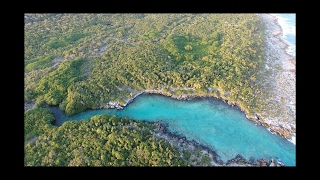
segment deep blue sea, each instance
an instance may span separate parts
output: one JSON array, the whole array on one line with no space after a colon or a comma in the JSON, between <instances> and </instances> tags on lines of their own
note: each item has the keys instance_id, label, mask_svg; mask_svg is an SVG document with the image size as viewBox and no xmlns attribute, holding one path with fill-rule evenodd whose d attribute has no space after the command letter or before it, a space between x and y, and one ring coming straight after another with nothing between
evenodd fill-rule
<instances>
[{"instance_id":1,"label":"deep blue sea","mask_svg":"<svg viewBox=\"0 0 320 180\"><path fill-rule=\"evenodd\" d=\"M67 120L77 120L88 119L96 115L104 114L115 115L118 117L127 117L136 120L143 120L151 122L159 121L167 125L170 132L187 138L187 140L193 140L214 150L220 157L223 162L234 158L239 154L248 161L252 156L255 160L259 158L279 158L287 166L296 166L296 146L284 138L272 133L262 126L258 126L254 123L246 118L244 113L240 111L237 107L232 107L220 100L212 98L200 98L187 101L172 99L172 98L160 95L143 94L133 99L135 100L122 110L110 109L91 110L69 117L64 116L56 125L60 125Z\"/></svg>"},{"instance_id":2,"label":"deep blue sea","mask_svg":"<svg viewBox=\"0 0 320 180\"><path fill-rule=\"evenodd\" d=\"M278 18L278 22L281 27L283 30L283 35L279 37L286 42L289 46L287 50L288 54L292 55L292 56L296 57L296 15L295 13L292 13L288 14L270 14Z\"/></svg>"}]
</instances>

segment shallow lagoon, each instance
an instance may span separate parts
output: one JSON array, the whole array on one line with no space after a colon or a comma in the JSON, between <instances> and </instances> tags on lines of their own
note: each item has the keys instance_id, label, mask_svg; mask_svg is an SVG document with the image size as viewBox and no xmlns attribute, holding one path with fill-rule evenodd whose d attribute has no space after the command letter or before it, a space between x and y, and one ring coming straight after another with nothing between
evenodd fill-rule
<instances>
[{"instance_id":1,"label":"shallow lagoon","mask_svg":"<svg viewBox=\"0 0 320 180\"><path fill-rule=\"evenodd\" d=\"M110 109L91 110L73 116L67 117L60 113L55 114L57 120L55 125L59 125L68 120L75 120L88 119L95 115L104 114L115 115L119 117L127 117L136 120L142 120L152 122L159 121L167 125L168 130L172 133L186 137L187 140L193 140L215 151L220 157L223 162L235 158L238 153L247 160L251 158L257 159L260 158L279 158L287 166L296 166L296 146L281 136L273 134L264 127L255 125L253 122L248 120L245 115L239 108L230 106L222 101L212 98L198 98L187 101L177 100L166 96L150 94L143 94L133 99L135 100L122 110ZM57 108L51 108L51 110L58 111Z\"/></svg>"}]
</instances>

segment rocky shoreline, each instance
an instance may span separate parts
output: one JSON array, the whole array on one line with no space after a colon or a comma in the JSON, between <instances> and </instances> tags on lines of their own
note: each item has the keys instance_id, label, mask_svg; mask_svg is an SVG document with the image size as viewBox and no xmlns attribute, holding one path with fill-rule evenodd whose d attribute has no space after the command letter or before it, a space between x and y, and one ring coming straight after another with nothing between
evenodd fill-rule
<instances>
[{"instance_id":1,"label":"rocky shoreline","mask_svg":"<svg viewBox=\"0 0 320 180\"><path fill-rule=\"evenodd\" d=\"M271 85L272 97L268 98L269 103L269 107L264 110L259 119L262 124L267 127L272 131L284 137L290 141L295 144L296 124L296 68L295 57L293 57L286 52L288 46L279 36L283 34L281 26L278 23L276 17L269 14L258 14L261 19L265 22L266 26L266 68L272 72L268 77L266 83L265 81L265 86Z\"/></svg>"},{"instance_id":2,"label":"rocky shoreline","mask_svg":"<svg viewBox=\"0 0 320 180\"><path fill-rule=\"evenodd\" d=\"M271 133L275 133L285 138L295 144L296 125L295 122L295 81L296 83L295 74L295 58L289 55L286 51L288 45L277 36L282 35L282 30L278 23L276 18L268 14L258 14L266 24L266 31L267 35L266 42L267 46L266 50L267 66L273 67L279 63L283 71L272 76L268 79L268 83L272 83L273 93L275 96L271 100L275 101L278 108L285 111L284 116L279 117L271 116L269 112L267 111L261 114L256 114L253 116L249 116L248 113L234 102L230 102L220 98L223 102L227 103L232 106L238 106L246 115L247 119L254 121L258 125L266 127ZM251 160L247 161L239 155L224 164L219 160L217 155L213 152L209 153L210 150L207 150L213 160L212 165L217 166L285 166L281 161L272 159L259 159L254 162ZM210 95L181 95L177 96L165 94L160 90L146 90L137 94L132 98L128 100L125 106L132 102L134 98L143 93L159 94L180 100L188 100L200 97L214 97ZM168 133L165 138L167 139L173 136L179 138L175 135ZM283 97L287 98L289 103L281 103ZM278 118L284 118L285 115L288 120L289 117L289 122L285 122ZM195 142L190 146L201 147L200 145ZM203 150L208 149L207 147L202 147ZM286 83L286 87L282 85Z\"/></svg>"},{"instance_id":3,"label":"rocky shoreline","mask_svg":"<svg viewBox=\"0 0 320 180\"><path fill-rule=\"evenodd\" d=\"M235 158L231 159L226 162L223 162L220 158L218 154L210 148L207 147L200 144L195 141L189 141L184 137L174 133L168 131L166 126L162 124L159 122L153 122L143 121L146 123L155 124L158 126L155 130L155 132L158 137L166 139L169 143L173 144L177 147L179 147L181 153L184 150L193 150L198 149L202 155L207 155L211 160L210 165L206 164L202 164L200 159L195 157L189 158L194 160L190 162L192 166L225 166L229 167L234 166L246 166L259 167L263 166L268 167L282 167L286 165L279 159L273 159L260 158L256 160L253 159L255 158L250 158L249 160L245 160L242 156L238 154Z\"/></svg>"},{"instance_id":4,"label":"rocky shoreline","mask_svg":"<svg viewBox=\"0 0 320 180\"><path fill-rule=\"evenodd\" d=\"M271 68L277 62L286 71L272 76L269 80L273 87L275 96L272 100L278 103L277 105L283 109L285 109L286 115L290 117L289 122L280 121L278 117L270 116L268 112L260 114L256 114L253 116L249 116L248 113L234 102L230 102L226 100L219 98L224 102L230 105L239 107L241 111L243 111L248 119L253 121L257 124L265 127L290 141L294 139L296 131L295 116L295 59L288 54L286 52L287 45L279 38L276 36L281 35L282 31L281 27L277 24L277 20L273 16L266 14L259 14L266 24L267 32L267 63ZM170 142L174 143L179 147L184 147L193 149L196 147L201 148L203 154L207 153L212 160L211 163L212 166L285 166L282 162L276 159L258 159L255 161L251 159L247 161L239 155L225 163L222 162L217 154L209 148L203 146L193 141L187 141L185 137L181 137L178 135L168 132L165 126L158 124L157 136L167 139ZM175 95L164 94L161 90L145 90L137 93L131 98L126 100L126 104L121 104L117 102L111 102L107 103L105 108L113 108L122 109L134 100L138 96L144 93L165 95L179 100L189 100L194 98L213 97L212 95L195 95L197 94L175 96ZM36 107L34 104L25 104L25 110ZM288 103L279 103L282 97L288 98ZM282 86L280 87L281 84L286 84L282 81L288 81L285 92ZM278 80L282 78L281 82ZM194 166L198 166L195 163Z\"/></svg>"},{"instance_id":5,"label":"rocky shoreline","mask_svg":"<svg viewBox=\"0 0 320 180\"><path fill-rule=\"evenodd\" d=\"M232 102L222 98L217 98L209 94L205 95L191 94L180 95L178 96L169 94L165 94L160 90L144 90L135 95L134 97L126 100L126 104L121 104L117 102L112 101L106 104L106 108L111 108L122 109L132 102L138 96L145 93L148 94L155 94L162 95L173 98L179 100L190 100L196 98L215 98L220 100L224 102L233 107L233 106L237 106L240 110L246 114L247 119L251 120L252 121L257 125L263 126L267 128L270 132L275 133L289 140L291 140L287 138L290 137L290 136L292 132L282 127L283 128L276 128L269 124L264 122L263 119L260 114L255 114L255 116L249 116L247 111L239 106L236 102Z\"/></svg>"},{"instance_id":6,"label":"rocky shoreline","mask_svg":"<svg viewBox=\"0 0 320 180\"><path fill-rule=\"evenodd\" d=\"M267 99L270 103L268 109L266 109L260 114L255 114L254 116L250 116L246 110L242 108L235 102L231 102L221 98L218 98L232 106L237 106L245 113L247 118L259 125L266 127L271 133L275 133L285 138L295 144L296 126L296 75L295 58L288 54L286 50L289 46L278 36L283 34L281 26L278 23L276 18L269 14L258 14L266 24L266 66L272 69L272 75L268 76L266 83L271 85L271 92L273 97ZM153 93L168 96L180 100L186 100L199 97L214 97L210 95L197 95L193 94L189 95L183 95L177 96L165 94L160 90L146 90L137 95L144 93ZM281 67L280 72L276 71L277 67Z\"/></svg>"},{"instance_id":7,"label":"rocky shoreline","mask_svg":"<svg viewBox=\"0 0 320 180\"><path fill-rule=\"evenodd\" d=\"M226 99L218 98L231 106L236 106L246 114L246 118L254 122L258 125L266 127L271 133L275 133L285 138L291 142L295 143L296 126L295 121L295 84L296 80L295 75L295 58L289 55L286 51L288 45L277 36L282 35L282 30L274 16L267 14L258 14L266 24L266 55L267 67L273 67L278 64L282 67L283 71L275 73L273 76L269 77L267 83L272 84L272 94L275 96L269 101L273 101L270 106L274 106L270 110L279 109L282 111L281 118L271 114L269 109L261 114L256 114L253 116L248 115L249 113L235 102L231 102ZM126 104L121 104L117 102L110 102L106 104L106 108L113 108L122 109L134 100L138 96L144 93L164 95L179 100L189 100L194 98L215 97L209 94L205 95L190 94L175 96L177 95L166 94L159 90L146 90L136 93L133 97L126 100ZM287 99L288 103L283 103L283 98ZM282 119L290 119L286 121Z\"/></svg>"},{"instance_id":8,"label":"rocky shoreline","mask_svg":"<svg viewBox=\"0 0 320 180\"><path fill-rule=\"evenodd\" d=\"M168 131L166 125L156 122L157 128L155 131L157 136L165 139L169 142L174 144L175 146L180 148L180 151L188 149L191 150L197 149L201 149L202 155L208 155L211 160L211 166L253 166L282 167L286 165L279 159L270 159L262 158L255 160L252 158L248 160L244 159L239 153L235 158L231 159L226 162L222 161L217 153L210 148L200 144L194 140L190 141L184 137L174 133ZM196 98L203 98L212 97L214 96L208 95L199 95L195 94L185 95L180 95L178 96L169 94L165 94L160 90L145 90L138 93L133 97L127 100L126 104L122 105L117 102L111 102L111 107L109 102L106 107L113 108L122 109L134 100L138 96L145 93L148 94L155 94L162 95L173 98L179 100L190 100ZM253 120L258 125L264 126L270 130L270 131L279 135L283 135L281 132L273 131L272 127L268 124L267 124L260 120L261 117L257 114L254 118L247 115L246 116L249 120ZM221 100L226 103L227 103L231 106L236 106L242 111L247 112L239 107L236 103L226 100L219 98L214 97L214 98ZM194 166L205 166L202 164L196 164L190 163ZM154 122L143 121L146 123L152 123Z\"/></svg>"}]
</instances>

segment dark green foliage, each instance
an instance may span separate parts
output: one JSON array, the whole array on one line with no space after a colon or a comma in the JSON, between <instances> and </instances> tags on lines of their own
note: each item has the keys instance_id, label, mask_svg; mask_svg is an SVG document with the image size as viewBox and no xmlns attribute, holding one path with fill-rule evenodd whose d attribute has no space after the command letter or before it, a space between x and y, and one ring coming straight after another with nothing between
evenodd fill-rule
<instances>
[{"instance_id":1,"label":"dark green foliage","mask_svg":"<svg viewBox=\"0 0 320 180\"><path fill-rule=\"evenodd\" d=\"M25 72L29 72L31 71L45 68L50 67L51 63L50 63L53 58L54 57L50 56L48 57L40 57L36 59L30 60L26 60L25 63Z\"/></svg>"},{"instance_id":2,"label":"dark green foliage","mask_svg":"<svg viewBox=\"0 0 320 180\"><path fill-rule=\"evenodd\" d=\"M252 14L165 14L161 15L153 14L136 15L132 14L54 14L47 16L29 15L34 19L43 19L32 23L28 20L25 25L25 58L34 60L25 60L26 70L31 71L49 66L49 61L40 61L41 57L64 57L64 61L78 57L87 57L82 66L83 71L69 67L64 69L60 67L56 70L48 74L43 74L41 79L31 86L29 81L26 85L28 90L25 96L28 101L36 101L51 104L59 104L63 102L62 108L69 115L83 111L89 108L94 109L104 107L110 101L118 101L123 105L133 92L149 89L161 90L162 87L178 88L195 88L197 94L206 94L208 88L218 88L222 95L226 92L230 93L229 97L220 96L245 104L252 104L243 108L253 112L260 108L264 99L265 92L260 91L261 87L249 85L259 81L259 70L263 67L263 24L257 16ZM57 49L48 48L44 43L48 43ZM172 94L187 94L187 91L178 92ZM256 96L247 96L251 92ZM39 32L38 29L45 29ZM28 74L26 78L30 79Z\"/></svg>"},{"instance_id":3,"label":"dark green foliage","mask_svg":"<svg viewBox=\"0 0 320 180\"><path fill-rule=\"evenodd\" d=\"M201 160L204 165L210 166L211 164L211 159L208 155L204 155Z\"/></svg>"},{"instance_id":4,"label":"dark green foliage","mask_svg":"<svg viewBox=\"0 0 320 180\"><path fill-rule=\"evenodd\" d=\"M171 55L175 57L178 62L180 62L186 60L194 60L194 58L198 58L206 52L204 52L205 46L201 44L200 45L199 39L195 37L190 35L183 36L175 35L169 35L165 41L163 42L163 46Z\"/></svg>"},{"instance_id":5,"label":"dark green foliage","mask_svg":"<svg viewBox=\"0 0 320 180\"><path fill-rule=\"evenodd\" d=\"M264 65L264 41L263 22L254 14L27 14L25 20L25 101L29 103L36 103L39 107L43 107L47 104L58 105L69 116L90 109L103 108L109 101L117 101L123 104L140 91L147 89L159 90L168 95L177 95L193 94L204 95L208 94L235 102L251 114L260 111L266 103L267 92L263 90L258 83L262 78L260 72ZM135 131L131 129L126 143L117 142L121 136L123 127L112 120L110 125L102 125L103 129L88 128L74 122L67 123L54 133L40 136L39 143L27 145L28 157L27 165L114 165L118 166L127 165L169 165L184 164L178 157L177 161L170 159L159 160L165 150L163 142L143 139L142 135L148 135L148 131ZM80 143L90 145L77 149L79 144L71 143L78 138ZM54 58L61 59L61 64L51 63ZM111 133L115 140L102 139ZM54 144L49 144L40 138L50 139ZM43 156L34 155L40 152L48 147L48 151L43 151ZM154 145L137 143L142 142L155 142ZM87 153L93 158L88 160ZM154 147L158 152L150 151ZM65 149L69 149L66 153L62 153ZM175 155L168 153L167 157ZM155 159L148 159L151 155ZM80 128L79 132L73 129ZM61 139L57 140L58 133Z\"/></svg>"},{"instance_id":6,"label":"dark green foliage","mask_svg":"<svg viewBox=\"0 0 320 180\"><path fill-rule=\"evenodd\" d=\"M156 40L156 38L160 38L160 34L161 36L160 32L156 31L153 31L149 32L145 32L147 33L143 34L143 37L153 39L151 40Z\"/></svg>"},{"instance_id":7,"label":"dark green foliage","mask_svg":"<svg viewBox=\"0 0 320 180\"><path fill-rule=\"evenodd\" d=\"M192 151L186 150L184 151L183 152L183 157L188 160L190 159L192 155L191 152Z\"/></svg>"},{"instance_id":8,"label":"dark green foliage","mask_svg":"<svg viewBox=\"0 0 320 180\"><path fill-rule=\"evenodd\" d=\"M75 43L76 41L89 35L86 33L71 33L67 35L66 35L63 37L61 37L53 38L49 41L48 46L54 49L55 49L67 46L67 45Z\"/></svg>"},{"instance_id":9,"label":"dark green foliage","mask_svg":"<svg viewBox=\"0 0 320 180\"><path fill-rule=\"evenodd\" d=\"M59 67L58 69L52 72L47 76L41 79L38 86L35 90L35 91L38 95L39 103L40 104L41 104L43 99L47 104L52 105L56 105L60 103L66 98L67 92L67 88L74 83L80 79L80 67L84 60L82 59L78 59L76 60L68 61L64 61Z\"/></svg>"},{"instance_id":10,"label":"dark green foliage","mask_svg":"<svg viewBox=\"0 0 320 180\"><path fill-rule=\"evenodd\" d=\"M167 142L156 137L152 130L156 127L152 124L146 124L141 121L135 122L126 118L118 118L114 116L103 115L93 117L89 120L75 121L69 121L65 123L60 127L43 135L34 143L30 143L25 146L25 166L188 166L187 160L181 158L177 147L172 146Z\"/></svg>"},{"instance_id":11,"label":"dark green foliage","mask_svg":"<svg viewBox=\"0 0 320 180\"><path fill-rule=\"evenodd\" d=\"M48 132L48 130L54 127L50 123L54 121L54 117L52 113L48 110L44 108L34 108L36 109L32 109L25 111L24 116L24 137L25 141L30 139L36 136L38 136Z\"/></svg>"},{"instance_id":12,"label":"dark green foliage","mask_svg":"<svg viewBox=\"0 0 320 180\"><path fill-rule=\"evenodd\" d=\"M87 36L89 34L81 33L73 33L68 35L64 38L65 40L68 44L73 43L78 40Z\"/></svg>"},{"instance_id":13,"label":"dark green foliage","mask_svg":"<svg viewBox=\"0 0 320 180\"><path fill-rule=\"evenodd\" d=\"M53 40L49 42L48 45L49 46L54 49L56 49L62 47L67 46L67 42L66 42L63 40Z\"/></svg>"}]
</instances>

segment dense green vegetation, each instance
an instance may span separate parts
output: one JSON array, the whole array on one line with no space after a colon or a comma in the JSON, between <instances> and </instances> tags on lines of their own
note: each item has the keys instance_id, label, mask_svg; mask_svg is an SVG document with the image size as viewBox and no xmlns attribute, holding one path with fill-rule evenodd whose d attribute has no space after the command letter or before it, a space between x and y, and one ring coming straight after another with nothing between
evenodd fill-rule
<instances>
[{"instance_id":1,"label":"dense green vegetation","mask_svg":"<svg viewBox=\"0 0 320 180\"><path fill-rule=\"evenodd\" d=\"M106 115L94 116L90 120L76 121L71 121L65 122L61 127L52 127L49 122L52 120L52 115L49 110L42 108L35 108L25 112L25 132L34 132L34 135L39 136L37 142L30 142L25 145L25 158L24 162L25 166L191 166L190 162L200 165L208 165L211 160L208 156L199 155L195 158L191 158L191 151L187 150L179 151L177 147L158 137L154 134L155 124L147 124L140 121L135 122L129 119ZM200 152L197 148L194 152Z\"/></svg>"},{"instance_id":2,"label":"dense green vegetation","mask_svg":"<svg viewBox=\"0 0 320 180\"><path fill-rule=\"evenodd\" d=\"M118 101L121 105L125 104L127 99L144 90L159 90L165 94L177 97L181 95L209 95L236 103L249 114L259 113L266 103L267 91L263 91L258 82L262 77L264 50L263 35L264 25L257 15L253 14L25 14L25 102L36 103L39 108L45 105L58 105L69 116L90 109L104 108L109 101ZM68 132L72 126L85 126L80 123L71 122L61 128ZM52 161L53 164L70 164L67 159L63 163ZM128 165L128 162L118 161L114 165L124 164ZM40 146L27 145L27 148L33 149ZM80 137L93 133L87 130ZM131 155L126 155L125 159L132 159ZM88 163L83 159L79 165ZM127 131L118 130L119 135ZM40 133L31 131L34 136ZM74 137L80 136L75 131ZM34 160L38 166L41 162ZM112 165L98 162L103 165ZM107 159L112 156L105 155ZM106 126L110 122L106 120ZM48 138L50 133L44 136ZM68 159L73 156L67 155ZM70 141L69 146L73 146Z\"/></svg>"},{"instance_id":3,"label":"dense green vegetation","mask_svg":"<svg viewBox=\"0 0 320 180\"><path fill-rule=\"evenodd\" d=\"M44 108L36 108L38 109L33 109L25 112L24 117L24 137L25 141L30 139L36 136L38 136L47 132L53 128L54 126L50 125L52 124L50 123L54 121L54 117L52 113L46 109Z\"/></svg>"},{"instance_id":4,"label":"dense green vegetation","mask_svg":"<svg viewBox=\"0 0 320 180\"><path fill-rule=\"evenodd\" d=\"M33 83L32 88L25 88L25 98L27 102L35 102L39 105L46 104L60 104L61 109L69 115L81 112L87 109L94 109L104 107L110 101L118 101L121 105L136 92L147 89L164 90L170 95L197 94L202 95L206 94L236 102L250 114L258 113L265 102L263 96L268 96L259 86L257 82L261 77L259 71L263 66L263 23L255 14L32 14L25 17L25 59L26 79L33 77L37 81L27 82L26 87ZM46 74L38 69L45 70L49 65L49 58L59 58L66 62L81 59L82 63L74 65L80 67L65 67L66 63L61 63L60 67ZM56 79L51 83L52 78ZM184 88L193 88L188 90Z\"/></svg>"},{"instance_id":5,"label":"dense green vegetation","mask_svg":"<svg viewBox=\"0 0 320 180\"><path fill-rule=\"evenodd\" d=\"M25 62L25 72L27 72L34 71L34 70L46 68L51 66L51 61L53 58L49 56L50 57L38 57L38 58L26 61Z\"/></svg>"},{"instance_id":6,"label":"dense green vegetation","mask_svg":"<svg viewBox=\"0 0 320 180\"><path fill-rule=\"evenodd\" d=\"M61 103L65 98L67 94L67 89L69 84L72 84L80 80L81 70L81 66L84 60L82 59L77 59L75 60L62 62L58 69L50 73L39 81L38 87L35 88L34 91L37 97L36 101L37 105L42 106L45 104L52 105L57 105Z\"/></svg>"}]
</instances>

